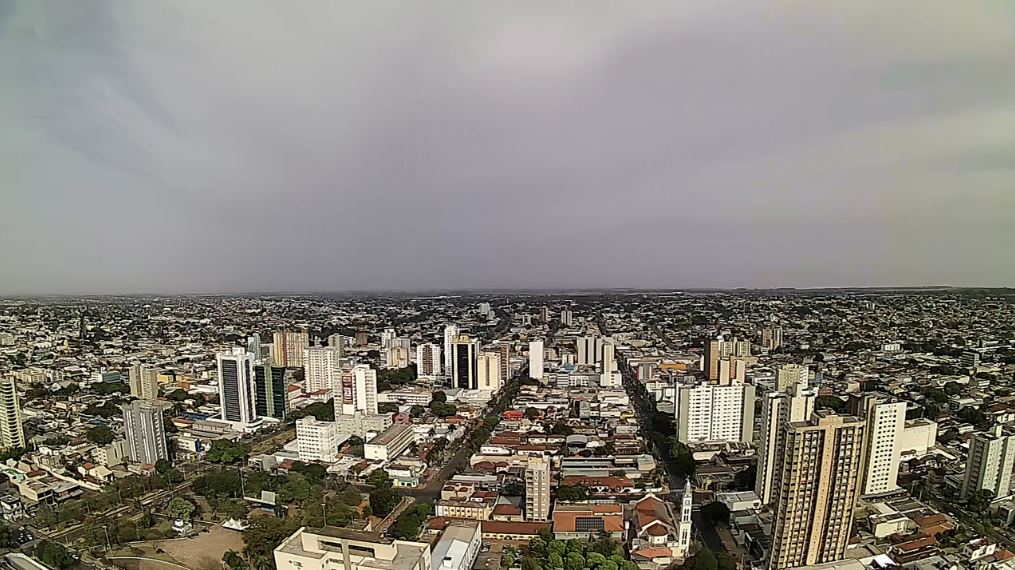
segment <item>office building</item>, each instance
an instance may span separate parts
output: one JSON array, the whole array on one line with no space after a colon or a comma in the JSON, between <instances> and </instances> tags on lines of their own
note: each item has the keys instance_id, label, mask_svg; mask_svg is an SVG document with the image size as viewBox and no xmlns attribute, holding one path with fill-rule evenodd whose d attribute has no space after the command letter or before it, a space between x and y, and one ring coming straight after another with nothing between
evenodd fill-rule
<instances>
[{"instance_id":1,"label":"office building","mask_svg":"<svg viewBox=\"0 0 1015 570\"><path fill-rule=\"evenodd\" d=\"M758 461L755 491L763 504L771 504L780 486L780 463L785 451L785 429L789 423L806 421L813 415L817 393L805 383L792 383L784 391L772 392L765 395L762 404L758 443Z\"/></svg>"},{"instance_id":2,"label":"office building","mask_svg":"<svg viewBox=\"0 0 1015 570\"><path fill-rule=\"evenodd\" d=\"M314 461L323 462L331 462L335 460L340 440L336 422L318 421L312 415L296 420L297 447L300 460L306 462Z\"/></svg>"},{"instance_id":3,"label":"office building","mask_svg":"<svg viewBox=\"0 0 1015 570\"><path fill-rule=\"evenodd\" d=\"M324 390L330 390L335 383L341 364L339 351L332 347L308 347L303 350L304 382L304 392L309 393L314 393Z\"/></svg>"},{"instance_id":4,"label":"office building","mask_svg":"<svg viewBox=\"0 0 1015 570\"><path fill-rule=\"evenodd\" d=\"M0 449L24 448L26 443L22 421L21 409L16 380L13 376L0 377Z\"/></svg>"},{"instance_id":5,"label":"office building","mask_svg":"<svg viewBox=\"0 0 1015 570\"><path fill-rule=\"evenodd\" d=\"M453 357L452 361L451 380L452 387L470 390L478 389L477 363L479 342L466 335L458 335L453 341L451 347Z\"/></svg>"},{"instance_id":6,"label":"office building","mask_svg":"<svg viewBox=\"0 0 1015 570\"><path fill-rule=\"evenodd\" d=\"M263 363L254 366L254 389L255 417L269 417L279 419L286 419L290 410L288 387L290 383L290 369L272 365L270 359Z\"/></svg>"},{"instance_id":7,"label":"office building","mask_svg":"<svg viewBox=\"0 0 1015 570\"><path fill-rule=\"evenodd\" d=\"M805 365L793 364L788 364L780 367L777 372L776 383L776 390L779 392L787 392L792 385L797 384L802 384L807 385L809 382L809 367Z\"/></svg>"},{"instance_id":8,"label":"office building","mask_svg":"<svg viewBox=\"0 0 1015 570\"><path fill-rule=\"evenodd\" d=\"M898 488L897 479L901 455L900 438L905 427L907 404L903 402L892 401L888 396L880 394L864 393L851 396L847 410L849 414L863 418L866 423L861 482L861 496L875 495L894 491Z\"/></svg>"},{"instance_id":9,"label":"office building","mask_svg":"<svg viewBox=\"0 0 1015 570\"><path fill-rule=\"evenodd\" d=\"M443 356L444 364L442 373L447 376L451 375L453 368L453 358L452 345L454 341L459 335L459 326L453 324L445 326L444 330L444 339Z\"/></svg>"},{"instance_id":10,"label":"office building","mask_svg":"<svg viewBox=\"0 0 1015 570\"><path fill-rule=\"evenodd\" d=\"M818 411L807 422L790 422L786 428L785 452L780 467L780 485L775 503L771 549L768 566L769 570L780 570L833 562L843 559L851 530L854 508L860 487L864 424L861 419Z\"/></svg>"},{"instance_id":11,"label":"office building","mask_svg":"<svg viewBox=\"0 0 1015 570\"><path fill-rule=\"evenodd\" d=\"M153 465L160 460L168 460L169 456L163 414L163 407L149 400L137 400L130 403L122 404L121 408L125 427L125 439L128 451L127 455L131 461L144 465Z\"/></svg>"},{"instance_id":12,"label":"office building","mask_svg":"<svg viewBox=\"0 0 1015 570\"><path fill-rule=\"evenodd\" d=\"M416 352L417 376L433 376L442 374L442 368L441 349L439 345L431 343L426 343L417 345Z\"/></svg>"},{"instance_id":13,"label":"office building","mask_svg":"<svg viewBox=\"0 0 1015 570\"><path fill-rule=\"evenodd\" d=\"M542 340L534 340L529 342L529 353L528 357L529 365L528 377L538 380L542 380L544 375L544 348Z\"/></svg>"},{"instance_id":14,"label":"office building","mask_svg":"<svg viewBox=\"0 0 1015 570\"><path fill-rule=\"evenodd\" d=\"M593 336L584 336L576 338L576 364L582 366L597 366L602 362L604 341L603 337Z\"/></svg>"},{"instance_id":15,"label":"office building","mask_svg":"<svg viewBox=\"0 0 1015 570\"><path fill-rule=\"evenodd\" d=\"M254 406L255 394L254 384L253 355L249 353L243 348L234 347L230 351L217 353L217 362L221 414L221 418L226 421L241 426L254 423L258 417Z\"/></svg>"},{"instance_id":16,"label":"office building","mask_svg":"<svg viewBox=\"0 0 1015 570\"><path fill-rule=\"evenodd\" d=\"M413 426L399 423L391 425L364 445L364 455L366 459L386 462L395 459L414 443L415 438Z\"/></svg>"},{"instance_id":17,"label":"office building","mask_svg":"<svg viewBox=\"0 0 1015 570\"><path fill-rule=\"evenodd\" d=\"M978 433L971 438L961 490L961 498L967 499L981 490L991 491L996 501L1011 496L1011 479L1013 467L1015 463L1015 434L1005 431L1001 425L994 425L990 431Z\"/></svg>"},{"instance_id":18,"label":"office building","mask_svg":"<svg viewBox=\"0 0 1015 570\"><path fill-rule=\"evenodd\" d=\"M159 394L158 371L142 365L135 365L130 367L128 379L130 391L131 395L141 399L157 399Z\"/></svg>"},{"instance_id":19,"label":"office building","mask_svg":"<svg viewBox=\"0 0 1015 570\"><path fill-rule=\"evenodd\" d=\"M550 483L551 473L549 459L542 456L534 456L529 458L528 464L525 473L525 516L528 521L548 521L551 506L550 489Z\"/></svg>"},{"instance_id":20,"label":"office building","mask_svg":"<svg viewBox=\"0 0 1015 570\"><path fill-rule=\"evenodd\" d=\"M380 537L375 533L362 532L343 528L328 527L317 529L302 527L284 540L274 551L275 568L289 570L431 570L431 551L429 543L403 541Z\"/></svg>"},{"instance_id":21,"label":"office building","mask_svg":"<svg viewBox=\"0 0 1015 570\"><path fill-rule=\"evenodd\" d=\"M477 385L479 390L488 391L498 391L501 387L501 358L499 353L493 352L482 352L477 359Z\"/></svg>"},{"instance_id":22,"label":"office building","mask_svg":"<svg viewBox=\"0 0 1015 570\"><path fill-rule=\"evenodd\" d=\"M273 333L273 348L272 355L275 363L282 366L291 367L299 367L303 366L304 349L309 348L309 334L305 331L294 331L286 330Z\"/></svg>"},{"instance_id":23,"label":"office building","mask_svg":"<svg viewBox=\"0 0 1015 570\"><path fill-rule=\"evenodd\" d=\"M339 374L338 383L333 389L333 393L336 417L340 415L350 415L358 413L369 415L378 415L377 386L377 372L364 363L355 366L342 368Z\"/></svg>"},{"instance_id":24,"label":"office building","mask_svg":"<svg viewBox=\"0 0 1015 570\"><path fill-rule=\"evenodd\" d=\"M783 333L782 328L778 326L773 325L769 326L765 326L762 330L762 334L761 345L763 349L770 350L776 350L782 345Z\"/></svg>"},{"instance_id":25,"label":"office building","mask_svg":"<svg viewBox=\"0 0 1015 570\"><path fill-rule=\"evenodd\" d=\"M677 428L677 438L684 443L715 441L730 441L753 442L754 409L755 403L755 386L745 384L725 385L692 382L687 384L679 384L675 391L675 412Z\"/></svg>"}]
</instances>

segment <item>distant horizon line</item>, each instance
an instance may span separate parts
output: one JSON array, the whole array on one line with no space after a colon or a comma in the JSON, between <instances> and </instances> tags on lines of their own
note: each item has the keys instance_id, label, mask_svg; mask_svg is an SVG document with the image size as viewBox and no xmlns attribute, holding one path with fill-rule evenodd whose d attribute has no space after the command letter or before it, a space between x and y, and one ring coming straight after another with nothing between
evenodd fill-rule
<instances>
[{"instance_id":1,"label":"distant horizon line","mask_svg":"<svg viewBox=\"0 0 1015 570\"><path fill-rule=\"evenodd\" d=\"M634 287L508 288L458 288L390 289L353 289L325 291L292 291L154 292L64 293L0 293L0 299L28 299L94 297L197 297L292 296L307 297L337 295L403 295L464 296L470 294L521 294L534 295L571 294L593 295L602 293L621 292L628 294L650 293L655 294L745 292L806 292L861 291L881 292L890 291L962 291L966 290L993 291L1015 291L1015 286L900 285L896 286L827 286L733 287Z\"/></svg>"}]
</instances>

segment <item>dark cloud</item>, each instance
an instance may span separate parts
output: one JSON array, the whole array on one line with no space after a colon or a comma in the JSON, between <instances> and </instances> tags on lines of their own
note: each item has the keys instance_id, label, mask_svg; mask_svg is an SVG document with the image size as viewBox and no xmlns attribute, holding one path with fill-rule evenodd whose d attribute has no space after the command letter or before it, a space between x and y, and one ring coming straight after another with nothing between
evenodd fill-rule
<instances>
[{"instance_id":1,"label":"dark cloud","mask_svg":"<svg viewBox=\"0 0 1015 570\"><path fill-rule=\"evenodd\" d=\"M1015 39L1004 6L930 2L779 3L775 5L711 2L396 3L193 1L169 3L16 2L0 6L0 168L4 220L0 227L0 292L229 291L524 287L796 286L926 284L1006 285L1015 280L1015 264L1004 262L1015 233L1015 174L1009 162L1015 142Z\"/></svg>"}]
</instances>

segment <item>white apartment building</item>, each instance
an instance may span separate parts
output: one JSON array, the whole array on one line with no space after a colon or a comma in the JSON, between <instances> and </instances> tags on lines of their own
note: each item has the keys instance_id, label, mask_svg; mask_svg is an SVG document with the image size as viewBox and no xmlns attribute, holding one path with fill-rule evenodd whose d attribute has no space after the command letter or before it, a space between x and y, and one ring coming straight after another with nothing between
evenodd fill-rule
<instances>
[{"instance_id":1,"label":"white apartment building","mask_svg":"<svg viewBox=\"0 0 1015 570\"><path fill-rule=\"evenodd\" d=\"M984 489L992 492L996 501L1010 496L1012 470L1015 465L1015 435L1005 432L1001 425L995 425L989 432L977 433L971 439L960 496L965 499Z\"/></svg>"},{"instance_id":2,"label":"white apartment building","mask_svg":"<svg viewBox=\"0 0 1015 570\"><path fill-rule=\"evenodd\" d=\"M685 443L711 441L732 441L753 442L755 386L743 384L722 385L706 383L679 385L676 390L675 410L678 440Z\"/></svg>"},{"instance_id":3,"label":"white apartment building","mask_svg":"<svg viewBox=\"0 0 1015 570\"><path fill-rule=\"evenodd\" d=\"M328 527L317 529L302 527L274 549L275 567L282 570L431 570L431 550L429 544L380 538L370 534L342 528Z\"/></svg>"},{"instance_id":4,"label":"white apartment building","mask_svg":"<svg viewBox=\"0 0 1015 570\"><path fill-rule=\"evenodd\" d=\"M0 377L0 449L8 449L17 447L24 448L26 444L23 426L19 396L15 377L11 376Z\"/></svg>"},{"instance_id":5,"label":"white apartment building","mask_svg":"<svg viewBox=\"0 0 1015 570\"><path fill-rule=\"evenodd\" d=\"M321 462L331 462L335 460L340 440L336 422L317 421L313 416L307 416L296 421L297 447L300 460L306 462L316 461Z\"/></svg>"},{"instance_id":6,"label":"white apartment building","mask_svg":"<svg viewBox=\"0 0 1015 570\"><path fill-rule=\"evenodd\" d=\"M900 443L899 439L905 426L907 406L905 402L878 402L869 406L866 414L867 426L865 430L866 447L863 459L862 488L861 495L874 495L893 491L898 488L897 481L901 455Z\"/></svg>"},{"instance_id":7,"label":"white apartment building","mask_svg":"<svg viewBox=\"0 0 1015 570\"><path fill-rule=\"evenodd\" d=\"M340 350L330 346L325 347L308 347L303 350L303 356L305 376L304 390L307 394L333 388L339 374L341 354Z\"/></svg>"},{"instance_id":8,"label":"white apartment building","mask_svg":"<svg viewBox=\"0 0 1015 570\"><path fill-rule=\"evenodd\" d=\"M529 377L538 380L542 380L544 373L544 346L542 340L534 340L529 342Z\"/></svg>"},{"instance_id":9,"label":"white apartment building","mask_svg":"<svg viewBox=\"0 0 1015 570\"><path fill-rule=\"evenodd\" d=\"M393 422L390 414L375 414L367 415L358 412L350 415L336 415L335 422L337 429L340 434L347 434L366 439L382 432L392 425Z\"/></svg>"},{"instance_id":10,"label":"white apartment building","mask_svg":"<svg viewBox=\"0 0 1015 570\"><path fill-rule=\"evenodd\" d=\"M445 326L444 333L444 346L443 359L444 363L443 370L443 375L451 375L453 368L453 355L452 346L454 339L458 337L460 332L459 327L453 324Z\"/></svg>"},{"instance_id":11,"label":"white apartment building","mask_svg":"<svg viewBox=\"0 0 1015 570\"><path fill-rule=\"evenodd\" d=\"M767 393L763 398L758 443L758 461L755 491L763 504L769 504L778 493L781 460L785 453L785 428L789 422L801 422L809 420L814 410L817 392L803 383L795 383L787 386L787 391Z\"/></svg>"},{"instance_id":12,"label":"white apartment building","mask_svg":"<svg viewBox=\"0 0 1015 570\"><path fill-rule=\"evenodd\" d=\"M809 381L809 367L805 365L793 364L788 364L780 367L777 372L776 383L776 390L779 392L787 392L792 385L798 383L806 385Z\"/></svg>"},{"instance_id":13,"label":"white apartment building","mask_svg":"<svg viewBox=\"0 0 1015 570\"><path fill-rule=\"evenodd\" d=\"M157 399L159 394L158 375L158 371L154 369L141 365L135 365L130 367L128 379L131 395L141 399Z\"/></svg>"},{"instance_id":14,"label":"white apartment building","mask_svg":"<svg viewBox=\"0 0 1015 570\"><path fill-rule=\"evenodd\" d=\"M416 352L416 357L417 375L422 376L434 376L442 374L441 346L431 343L425 343L417 345Z\"/></svg>"},{"instance_id":15,"label":"white apartment building","mask_svg":"<svg viewBox=\"0 0 1015 570\"><path fill-rule=\"evenodd\" d=\"M577 355L576 364L581 365L594 366L598 366L603 359L603 354L604 338L597 336L583 336L576 339L576 351Z\"/></svg>"},{"instance_id":16,"label":"white apartment building","mask_svg":"<svg viewBox=\"0 0 1015 570\"><path fill-rule=\"evenodd\" d=\"M336 417L340 415L351 415L358 412L368 415L378 415L377 380L377 373L368 364L360 364L352 367L342 368L338 375L338 383L332 388Z\"/></svg>"},{"instance_id":17,"label":"white apartment building","mask_svg":"<svg viewBox=\"0 0 1015 570\"><path fill-rule=\"evenodd\" d=\"M160 460L169 460L169 455L164 425L163 407L149 400L136 400L121 405L125 429L125 436L128 454L131 461L144 465L149 464L153 465Z\"/></svg>"}]
</instances>

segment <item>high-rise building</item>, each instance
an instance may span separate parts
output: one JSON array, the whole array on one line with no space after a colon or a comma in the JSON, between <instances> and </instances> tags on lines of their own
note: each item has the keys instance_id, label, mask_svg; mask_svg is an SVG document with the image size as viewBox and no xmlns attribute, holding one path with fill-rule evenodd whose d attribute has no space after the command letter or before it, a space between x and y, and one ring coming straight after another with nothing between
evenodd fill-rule
<instances>
[{"instance_id":1,"label":"high-rise building","mask_svg":"<svg viewBox=\"0 0 1015 570\"><path fill-rule=\"evenodd\" d=\"M444 340L443 357L444 359L443 374L447 376L451 376L453 368L453 359L452 344L459 334L459 327L453 324L449 324L444 329Z\"/></svg>"},{"instance_id":2,"label":"high-rise building","mask_svg":"<svg viewBox=\"0 0 1015 570\"><path fill-rule=\"evenodd\" d=\"M384 358L384 363L386 368L404 368L410 365L411 343L410 338L400 337L395 337L388 340L388 346L382 349Z\"/></svg>"},{"instance_id":3,"label":"high-rise building","mask_svg":"<svg viewBox=\"0 0 1015 570\"><path fill-rule=\"evenodd\" d=\"M355 345L362 347L367 345L369 341L369 334L365 331L357 331L355 335Z\"/></svg>"},{"instance_id":4,"label":"high-rise building","mask_svg":"<svg viewBox=\"0 0 1015 570\"><path fill-rule=\"evenodd\" d=\"M815 390L808 387L806 383L792 383L783 391L767 393L762 401L761 419L758 442L758 460L755 490L763 504L771 504L780 487L779 477L782 457L785 453L785 429L789 423L807 421L813 414L817 394Z\"/></svg>"},{"instance_id":5,"label":"high-rise building","mask_svg":"<svg viewBox=\"0 0 1015 570\"><path fill-rule=\"evenodd\" d=\"M221 414L223 420L237 424L251 424L257 419L254 403L253 356L242 348L235 347L229 351L217 353L217 360Z\"/></svg>"},{"instance_id":6,"label":"high-rise building","mask_svg":"<svg viewBox=\"0 0 1015 570\"><path fill-rule=\"evenodd\" d=\"M307 416L296 421L297 447L300 461L308 462L312 461L327 462L335 461L339 443L339 433L335 422L318 421L312 416Z\"/></svg>"},{"instance_id":7,"label":"high-rise building","mask_svg":"<svg viewBox=\"0 0 1015 570\"><path fill-rule=\"evenodd\" d=\"M778 349L782 344L783 336L783 332L781 327L773 325L763 327L762 334L761 345L763 349L772 350Z\"/></svg>"},{"instance_id":8,"label":"high-rise building","mask_svg":"<svg viewBox=\"0 0 1015 570\"><path fill-rule=\"evenodd\" d=\"M529 342L529 353L528 357L529 365L529 377L538 380L542 380L544 375L544 348L542 340L534 340Z\"/></svg>"},{"instance_id":9,"label":"high-rise building","mask_svg":"<svg viewBox=\"0 0 1015 570\"><path fill-rule=\"evenodd\" d=\"M577 357L576 364L587 366L597 366L602 362L603 354L604 338L597 336L584 336L576 338L576 349Z\"/></svg>"},{"instance_id":10,"label":"high-rise building","mask_svg":"<svg viewBox=\"0 0 1015 570\"><path fill-rule=\"evenodd\" d=\"M979 352L971 350L964 350L960 356L960 363L963 368L969 369L976 368L980 365L981 359L981 355Z\"/></svg>"},{"instance_id":11,"label":"high-rise building","mask_svg":"<svg viewBox=\"0 0 1015 570\"><path fill-rule=\"evenodd\" d=\"M392 341L398 336L394 328L387 328L381 332L380 339L380 347L382 350L388 348L392 345Z\"/></svg>"},{"instance_id":12,"label":"high-rise building","mask_svg":"<svg viewBox=\"0 0 1015 570\"><path fill-rule=\"evenodd\" d=\"M340 368L340 352L332 347L308 347L303 350L303 363L305 375L304 392L313 393L330 389L334 384Z\"/></svg>"},{"instance_id":13,"label":"high-rise building","mask_svg":"<svg viewBox=\"0 0 1015 570\"><path fill-rule=\"evenodd\" d=\"M273 357L276 364L289 367L299 367L304 365L303 361L304 349L309 347L309 334L305 331L297 331L286 330L273 333Z\"/></svg>"},{"instance_id":14,"label":"high-rise building","mask_svg":"<svg viewBox=\"0 0 1015 570\"><path fill-rule=\"evenodd\" d=\"M132 402L121 405L125 428L125 440L128 447L128 457L136 463L153 465L160 460L168 460L169 456L162 407L149 400L137 400Z\"/></svg>"},{"instance_id":15,"label":"high-rise building","mask_svg":"<svg viewBox=\"0 0 1015 570\"><path fill-rule=\"evenodd\" d=\"M327 340L327 346L332 348L336 350L340 359L344 356L345 337L338 333L328 335Z\"/></svg>"},{"instance_id":16,"label":"high-rise building","mask_svg":"<svg viewBox=\"0 0 1015 570\"><path fill-rule=\"evenodd\" d=\"M431 343L417 344L416 355L417 376L431 376L440 375L442 367L441 353L441 349L439 345Z\"/></svg>"},{"instance_id":17,"label":"high-rise building","mask_svg":"<svg viewBox=\"0 0 1015 570\"><path fill-rule=\"evenodd\" d=\"M550 310L548 306L545 305L540 308L540 321L545 324L545 323L549 323L550 319Z\"/></svg>"},{"instance_id":18,"label":"high-rise building","mask_svg":"<svg viewBox=\"0 0 1015 570\"><path fill-rule=\"evenodd\" d=\"M617 370L617 366L615 354L615 346L612 341L608 342L605 342L602 349L602 357L601 361L603 374L611 374Z\"/></svg>"},{"instance_id":19,"label":"high-rise building","mask_svg":"<svg viewBox=\"0 0 1015 570\"><path fill-rule=\"evenodd\" d=\"M705 349L703 358L704 362L702 368L705 371L707 380L711 381L718 380L719 376L719 366L720 350L722 342L721 339L710 339L705 345Z\"/></svg>"},{"instance_id":20,"label":"high-rise building","mask_svg":"<svg viewBox=\"0 0 1015 570\"><path fill-rule=\"evenodd\" d=\"M870 393L851 396L847 409L849 414L863 418L866 423L861 482L861 495L875 495L894 491L898 488L897 479L901 456L901 445L900 438L905 427L907 404L903 402L893 401L887 395Z\"/></svg>"},{"instance_id":21,"label":"high-rise building","mask_svg":"<svg viewBox=\"0 0 1015 570\"><path fill-rule=\"evenodd\" d=\"M158 371L142 365L133 365L129 371L129 386L131 395L141 399L157 399L159 394L158 375Z\"/></svg>"},{"instance_id":22,"label":"high-rise building","mask_svg":"<svg viewBox=\"0 0 1015 570\"><path fill-rule=\"evenodd\" d=\"M999 423L989 431L975 434L971 439L961 490L961 498L966 499L982 490L990 491L996 500L1011 496L1011 477L1015 459L1015 434L1005 431Z\"/></svg>"},{"instance_id":23,"label":"high-rise building","mask_svg":"<svg viewBox=\"0 0 1015 570\"><path fill-rule=\"evenodd\" d=\"M500 357L500 370L501 374L500 381L502 387L507 384L511 377L511 344L507 341L502 341L496 347Z\"/></svg>"},{"instance_id":24,"label":"high-rise building","mask_svg":"<svg viewBox=\"0 0 1015 570\"><path fill-rule=\"evenodd\" d=\"M288 369L272 365L270 359L261 364L254 366L254 385L255 417L270 417L278 419L285 419L290 411L288 389L289 383Z\"/></svg>"},{"instance_id":25,"label":"high-rise building","mask_svg":"<svg viewBox=\"0 0 1015 570\"><path fill-rule=\"evenodd\" d=\"M780 465L780 485L775 503L771 551L768 566L769 570L780 570L827 563L843 559L850 534L854 508L860 485L864 425L861 419L819 411L807 422L790 422L786 428L785 452Z\"/></svg>"},{"instance_id":26,"label":"high-rise building","mask_svg":"<svg viewBox=\"0 0 1015 570\"><path fill-rule=\"evenodd\" d=\"M730 357L719 360L718 365L718 376L716 380L719 385L744 384L746 377L746 362L743 358L735 357Z\"/></svg>"},{"instance_id":27,"label":"high-rise building","mask_svg":"<svg viewBox=\"0 0 1015 570\"><path fill-rule=\"evenodd\" d=\"M24 448L26 443L22 421L21 409L16 380L13 376L0 377L0 449Z\"/></svg>"},{"instance_id":28,"label":"high-rise building","mask_svg":"<svg viewBox=\"0 0 1015 570\"><path fill-rule=\"evenodd\" d=\"M780 367L777 372L776 385L776 390L780 392L786 392L793 384L808 384L809 380L809 369L808 365L788 364Z\"/></svg>"},{"instance_id":29,"label":"high-rise building","mask_svg":"<svg viewBox=\"0 0 1015 570\"><path fill-rule=\"evenodd\" d=\"M721 335L715 339L710 339L705 345L702 368L706 373L707 379L711 381L718 380L723 380L721 361L727 361L731 362L749 357L751 353L749 341L741 341L735 338L731 341L725 341ZM731 375L727 374L726 379Z\"/></svg>"},{"instance_id":30,"label":"high-rise building","mask_svg":"<svg viewBox=\"0 0 1015 570\"><path fill-rule=\"evenodd\" d=\"M261 343L261 339L259 333L253 333L252 335L248 336L246 345L247 351L254 355L255 359L260 359L262 355Z\"/></svg>"},{"instance_id":31,"label":"high-rise building","mask_svg":"<svg viewBox=\"0 0 1015 570\"><path fill-rule=\"evenodd\" d=\"M560 320L561 326L566 327L573 327L573 313L571 309L566 307L561 310Z\"/></svg>"},{"instance_id":32,"label":"high-rise building","mask_svg":"<svg viewBox=\"0 0 1015 570\"><path fill-rule=\"evenodd\" d=\"M723 385L710 383L691 383L677 385L675 392L675 410L678 440L685 443L712 441L730 441L753 442L755 386L745 384Z\"/></svg>"},{"instance_id":33,"label":"high-rise building","mask_svg":"<svg viewBox=\"0 0 1015 570\"><path fill-rule=\"evenodd\" d=\"M451 383L453 387L469 390L478 390L477 364L479 342L466 335L458 335L451 344L453 356L452 364Z\"/></svg>"},{"instance_id":34,"label":"high-rise building","mask_svg":"<svg viewBox=\"0 0 1015 570\"><path fill-rule=\"evenodd\" d=\"M371 415L378 415L377 386L377 372L364 363L355 366L343 368L340 372L338 383L333 390L335 410L336 416L360 413Z\"/></svg>"},{"instance_id":35,"label":"high-rise building","mask_svg":"<svg viewBox=\"0 0 1015 570\"><path fill-rule=\"evenodd\" d=\"M490 391L498 391L501 387L501 363L500 354L496 352L482 352L477 359L477 384L479 390Z\"/></svg>"},{"instance_id":36,"label":"high-rise building","mask_svg":"<svg viewBox=\"0 0 1015 570\"><path fill-rule=\"evenodd\" d=\"M550 465L549 460L541 456L529 457L528 465L525 471L525 519L532 521L548 521L551 503L550 496Z\"/></svg>"}]
</instances>

